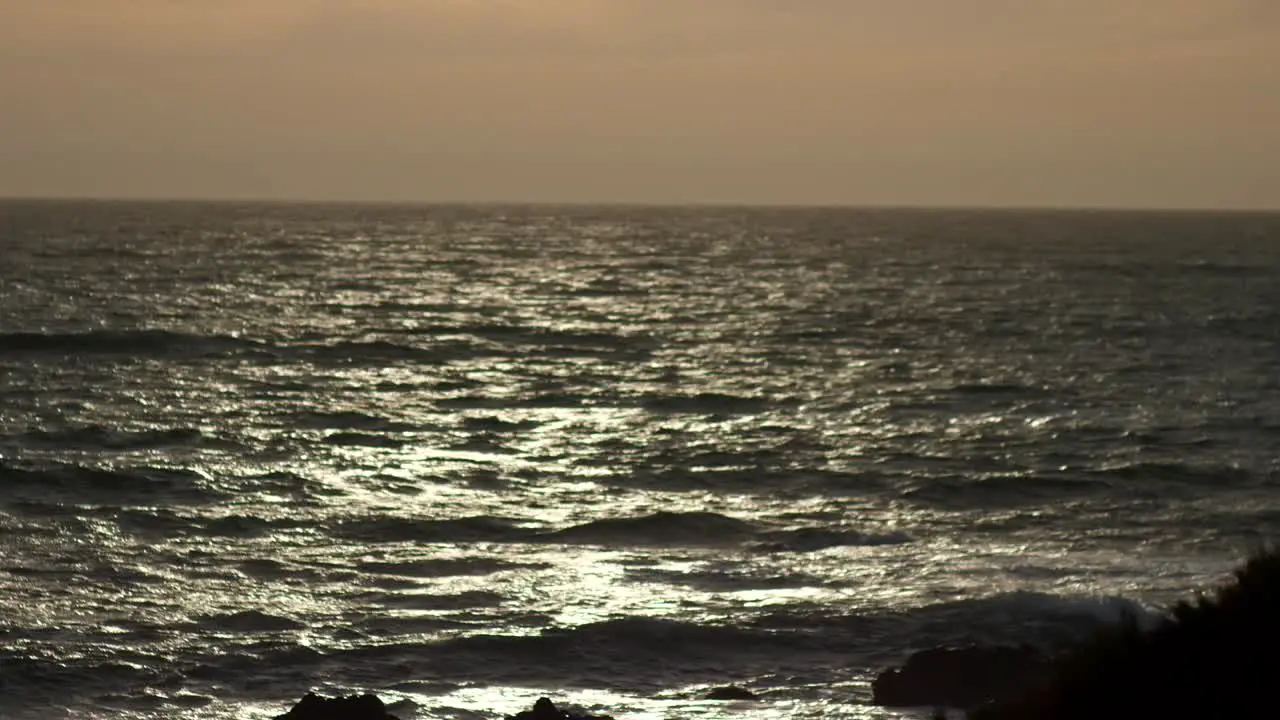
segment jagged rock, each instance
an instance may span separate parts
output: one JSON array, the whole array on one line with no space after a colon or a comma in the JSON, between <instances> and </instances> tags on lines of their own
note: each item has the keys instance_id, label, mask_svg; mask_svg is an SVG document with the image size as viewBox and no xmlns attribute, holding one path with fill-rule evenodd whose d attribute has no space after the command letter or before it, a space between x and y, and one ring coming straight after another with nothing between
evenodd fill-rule
<instances>
[{"instance_id":1,"label":"jagged rock","mask_svg":"<svg viewBox=\"0 0 1280 720\"><path fill-rule=\"evenodd\" d=\"M735 700L753 700L758 699L757 695L749 690L738 686L725 686L712 689L703 697L707 700L722 700L726 701Z\"/></svg>"},{"instance_id":2,"label":"jagged rock","mask_svg":"<svg viewBox=\"0 0 1280 720\"><path fill-rule=\"evenodd\" d=\"M383 701L374 694L354 695L343 697L327 698L309 692L285 714L277 716L274 720L400 720L396 716L389 714Z\"/></svg>"},{"instance_id":3,"label":"jagged rock","mask_svg":"<svg viewBox=\"0 0 1280 720\"><path fill-rule=\"evenodd\" d=\"M989 702L1007 700L1026 693L1045 680L1049 669L1049 659L1032 647L974 647L960 648L937 648L920 651L911 655L903 667L884 670L873 682L873 704L889 707L906 707L925 706L970 709Z\"/></svg>"},{"instance_id":4,"label":"jagged rock","mask_svg":"<svg viewBox=\"0 0 1280 720\"><path fill-rule=\"evenodd\" d=\"M543 697L538 699L531 710L522 711L513 716L507 716L506 720L614 720L609 716L601 716L577 714L573 714L560 709L548 698Z\"/></svg>"}]
</instances>

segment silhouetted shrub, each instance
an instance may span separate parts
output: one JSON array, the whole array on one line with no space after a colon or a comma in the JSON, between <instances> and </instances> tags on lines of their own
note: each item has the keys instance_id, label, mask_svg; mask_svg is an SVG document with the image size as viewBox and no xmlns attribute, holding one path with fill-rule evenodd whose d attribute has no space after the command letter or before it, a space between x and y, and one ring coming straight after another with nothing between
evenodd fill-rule
<instances>
[{"instance_id":1,"label":"silhouetted shrub","mask_svg":"<svg viewBox=\"0 0 1280 720\"><path fill-rule=\"evenodd\" d=\"M1234 573L1234 582L1219 589L1214 596L1177 603L1153 628L1143 631L1134 617L1127 618L1119 627L1099 633L1093 640L1055 659L1047 681L1018 701L983 708L971 714L974 720L1090 720L1157 718L1164 720L1243 717L1276 705L1276 684L1280 679L1280 553L1270 550L1256 554Z\"/></svg>"}]
</instances>

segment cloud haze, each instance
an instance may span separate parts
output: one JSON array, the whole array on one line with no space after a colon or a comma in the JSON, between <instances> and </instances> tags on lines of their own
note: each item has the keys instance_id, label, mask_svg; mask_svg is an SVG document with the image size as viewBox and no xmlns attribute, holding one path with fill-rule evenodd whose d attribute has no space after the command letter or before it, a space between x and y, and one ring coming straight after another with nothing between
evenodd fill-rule
<instances>
[{"instance_id":1,"label":"cloud haze","mask_svg":"<svg viewBox=\"0 0 1280 720\"><path fill-rule=\"evenodd\" d=\"M442 0L12 0L0 7L0 194L361 199L1278 207L1280 194L1280 4L1260 1L1017 0Z\"/></svg>"}]
</instances>

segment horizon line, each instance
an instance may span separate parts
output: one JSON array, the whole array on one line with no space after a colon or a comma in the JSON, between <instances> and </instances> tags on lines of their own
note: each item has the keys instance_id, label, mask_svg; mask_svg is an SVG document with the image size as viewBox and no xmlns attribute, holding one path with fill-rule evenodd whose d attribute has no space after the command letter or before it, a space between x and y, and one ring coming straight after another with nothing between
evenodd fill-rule
<instances>
[{"instance_id":1,"label":"horizon line","mask_svg":"<svg viewBox=\"0 0 1280 720\"><path fill-rule=\"evenodd\" d=\"M1016 204L912 203L845 203L786 201L755 202L726 200L714 201L574 200L462 199L401 199L290 197L144 196L0 194L0 203L31 202L57 203L154 204L180 203L222 205L235 204L258 205L292 205L458 207L542 207L587 208L818 210L957 211L1010 212L1150 213L1225 214L1280 214L1280 206L1190 206L1075 204Z\"/></svg>"}]
</instances>

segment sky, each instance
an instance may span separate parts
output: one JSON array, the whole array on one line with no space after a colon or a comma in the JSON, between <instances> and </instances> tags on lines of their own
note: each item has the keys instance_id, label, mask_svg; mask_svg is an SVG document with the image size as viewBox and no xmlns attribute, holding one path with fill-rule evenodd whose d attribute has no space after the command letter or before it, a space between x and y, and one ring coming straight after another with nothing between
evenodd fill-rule
<instances>
[{"instance_id":1,"label":"sky","mask_svg":"<svg viewBox=\"0 0 1280 720\"><path fill-rule=\"evenodd\" d=\"M1143 207L1280 209L1280 3L1275 0L0 0L0 196L242 198L251 199Z\"/></svg>"}]
</instances>

